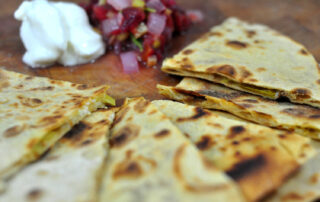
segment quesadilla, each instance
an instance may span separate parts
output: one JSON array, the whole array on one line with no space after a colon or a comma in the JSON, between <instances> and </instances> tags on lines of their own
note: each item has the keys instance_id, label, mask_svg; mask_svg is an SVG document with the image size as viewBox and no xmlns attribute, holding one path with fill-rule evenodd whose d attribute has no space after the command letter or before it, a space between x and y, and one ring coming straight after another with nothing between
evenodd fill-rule
<instances>
[{"instance_id":1,"label":"quesadilla","mask_svg":"<svg viewBox=\"0 0 320 202\"><path fill-rule=\"evenodd\" d=\"M206 81L192 78L185 78L175 87L170 87L158 85L160 94L162 94L172 99L203 107L203 108L223 110L245 119L264 125L281 129L291 130L303 135L316 139L320 139L320 109L306 105L294 104L287 102L279 102L271 100L258 96L242 92Z\"/></svg>"},{"instance_id":2,"label":"quesadilla","mask_svg":"<svg viewBox=\"0 0 320 202\"><path fill-rule=\"evenodd\" d=\"M26 167L9 181L6 191L0 197L0 202L7 202L12 201L17 202L30 201L47 202L56 201L83 202L96 201L98 186L100 182L102 167L106 159L108 151L108 135L110 126L114 118L115 109L107 110L105 108L93 113L87 117L78 124L70 131L41 159Z\"/></svg>"},{"instance_id":3,"label":"quesadilla","mask_svg":"<svg viewBox=\"0 0 320 202\"><path fill-rule=\"evenodd\" d=\"M100 201L117 202L132 202L136 201L143 202L166 202L170 201L179 202L190 202L199 201L203 202L222 201L244 201L242 194L232 180L222 172L218 170L211 164L207 162L196 148L170 121L167 117L148 101L142 98L128 99L116 115L110 137L110 149L102 184L100 192Z\"/></svg>"},{"instance_id":4,"label":"quesadilla","mask_svg":"<svg viewBox=\"0 0 320 202\"><path fill-rule=\"evenodd\" d=\"M7 178L19 169L28 163L36 159L42 154L76 124L92 111L94 111L99 107L103 107L105 103L114 104L114 100L110 97L106 95L107 86L93 87L92 88L81 84L75 84L68 82L53 80L47 78L35 77L12 72L0 69L0 157L1 161L0 166L0 179Z\"/></svg>"},{"instance_id":5,"label":"quesadilla","mask_svg":"<svg viewBox=\"0 0 320 202\"><path fill-rule=\"evenodd\" d=\"M315 147L318 152L317 156L313 159L309 161L300 169L298 173L291 178L284 184L279 188L275 194L263 201L266 202L302 202L319 201L320 199L320 154L319 155L320 149L320 142L312 141L312 145Z\"/></svg>"},{"instance_id":6,"label":"quesadilla","mask_svg":"<svg viewBox=\"0 0 320 202\"><path fill-rule=\"evenodd\" d=\"M311 105L316 107L320 107L320 76L318 64L315 59L307 49L302 45L264 25L254 24L250 24L235 18L229 18L220 25L213 27L208 33L185 48L175 56L164 61L162 70L167 73L185 76L196 77L212 81L239 90L262 96L267 98L274 99L281 97L287 97L293 102Z\"/></svg>"},{"instance_id":7,"label":"quesadilla","mask_svg":"<svg viewBox=\"0 0 320 202\"><path fill-rule=\"evenodd\" d=\"M225 172L236 181L249 201L255 201L261 199L269 193L273 191L277 188L295 171L308 159L314 156L315 152L311 145L309 139L290 132L286 132L250 123L229 119L222 116L201 108L170 101L153 101L152 103L163 113L195 144L205 157L219 169Z\"/></svg>"}]
</instances>

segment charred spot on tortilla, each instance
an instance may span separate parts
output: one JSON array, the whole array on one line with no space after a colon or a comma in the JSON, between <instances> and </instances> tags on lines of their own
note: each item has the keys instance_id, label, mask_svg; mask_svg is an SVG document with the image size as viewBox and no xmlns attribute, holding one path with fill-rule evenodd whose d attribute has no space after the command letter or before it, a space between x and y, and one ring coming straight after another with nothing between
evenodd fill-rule
<instances>
[{"instance_id":1,"label":"charred spot on tortilla","mask_svg":"<svg viewBox=\"0 0 320 202\"><path fill-rule=\"evenodd\" d=\"M23 131L24 131L25 127L25 125L21 126L22 125L15 125L17 126L13 126L7 129L3 134L3 136L9 138L14 137L18 135Z\"/></svg>"},{"instance_id":2,"label":"charred spot on tortilla","mask_svg":"<svg viewBox=\"0 0 320 202\"><path fill-rule=\"evenodd\" d=\"M210 148L214 143L214 142L209 135L203 135L198 142L195 143L198 149L201 150L206 150Z\"/></svg>"},{"instance_id":3,"label":"charred spot on tortilla","mask_svg":"<svg viewBox=\"0 0 320 202\"><path fill-rule=\"evenodd\" d=\"M267 69L263 67L260 67L256 69L258 73L259 72L265 72Z\"/></svg>"},{"instance_id":4,"label":"charred spot on tortilla","mask_svg":"<svg viewBox=\"0 0 320 202\"><path fill-rule=\"evenodd\" d=\"M247 78L252 76L253 74L249 71L243 66L242 66L240 67L239 67L241 75L241 78L239 79L243 80Z\"/></svg>"},{"instance_id":5,"label":"charred spot on tortilla","mask_svg":"<svg viewBox=\"0 0 320 202\"><path fill-rule=\"evenodd\" d=\"M42 195L43 195L43 191L40 189L34 189L30 191L27 195L27 200L30 201L34 201L39 200Z\"/></svg>"},{"instance_id":6,"label":"charred spot on tortilla","mask_svg":"<svg viewBox=\"0 0 320 202\"><path fill-rule=\"evenodd\" d=\"M73 129L69 131L63 138L66 139L77 139L79 134L81 133L88 128L87 124L86 124L82 121L80 122L72 128Z\"/></svg>"},{"instance_id":7,"label":"charred spot on tortilla","mask_svg":"<svg viewBox=\"0 0 320 202\"><path fill-rule=\"evenodd\" d=\"M138 102L134 105L134 110L139 113L143 113L149 104L150 104L149 101L145 100L142 100Z\"/></svg>"},{"instance_id":8,"label":"charred spot on tortilla","mask_svg":"<svg viewBox=\"0 0 320 202\"><path fill-rule=\"evenodd\" d=\"M182 54L187 55L191 54L195 51L191 49L187 49L183 51Z\"/></svg>"},{"instance_id":9,"label":"charred spot on tortilla","mask_svg":"<svg viewBox=\"0 0 320 202\"><path fill-rule=\"evenodd\" d=\"M245 94L239 91L230 93L229 93L221 91L204 90L201 90L197 91L197 92L202 95L207 95L212 97L221 98L229 101L236 98L240 97Z\"/></svg>"},{"instance_id":10,"label":"charred spot on tortilla","mask_svg":"<svg viewBox=\"0 0 320 202\"><path fill-rule=\"evenodd\" d=\"M237 73L234 67L230 65L225 65L221 66L216 68L217 67L213 67L213 71L216 73L220 73L224 75L229 76L233 78L235 77ZM211 68L206 69L209 70L210 73Z\"/></svg>"},{"instance_id":11,"label":"charred spot on tortilla","mask_svg":"<svg viewBox=\"0 0 320 202\"><path fill-rule=\"evenodd\" d=\"M119 163L116 167L115 171L112 175L112 176L114 179L123 178L137 178L143 175L143 171L141 167L137 162L125 160L124 162Z\"/></svg>"},{"instance_id":12,"label":"charred spot on tortilla","mask_svg":"<svg viewBox=\"0 0 320 202\"><path fill-rule=\"evenodd\" d=\"M182 67L182 69L192 69L193 67L193 65L189 64L184 64L180 67Z\"/></svg>"},{"instance_id":13,"label":"charred spot on tortilla","mask_svg":"<svg viewBox=\"0 0 320 202\"><path fill-rule=\"evenodd\" d=\"M258 82L258 80L253 78L250 78L249 81L252 82Z\"/></svg>"},{"instance_id":14,"label":"charred spot on tortilla","mask_svg":"<svg viewBox=\"0 0 320 202\"><path fill-rule=\"evenodd\" d=\"M238 135L243 134L241 133L245 132L246 129L242 126L238 125L240 126L234 126L229 129L229 133L227 137L231 139Z\"/></svg>"},{"instance_id":15,"label":"charred spot on tortilla","mask_svg":"<svg viewBox=\"0 0 320 202\"><path fill-rule=\"evenodd\" d=\"M118 112L116 115L115 119L114 120L113 125L115 125L121 121L124 117L125 117L126 113L131 109L127 106L123 108L119 111Z\"/></svg>"},{"instance_id":16,"label":"charred spot on tortilla","mask_svg":"<svg viewBox=\"0 0 320 202\"><path fill-rule=\"evenodd\" d=\"M310 197L310 194L312 197L313 193L311 192L307 192L306 194L302 194L294 192L291 192L281 197L281 200L284 201L304 201L305 199ZM317 202L317 200L312 201L315 202Z\"/></svg>"},{"instance_id":17,"label":"charred spot on tortilla","mask_svg":"<svg viewBox=\"0 0 320 202\"><path fill-rule=\"evenodd\" d=\"M90 87L86 84L82 84L78 85L77 89L80 90L84 90L89 88Z\"/></svg>"},{"instance_id":18,"label":"charred spot on tortilla","mask_svg":"<svg viewBox=\"0 0 320 202\"><path fill-rule=\"evenodd\" d=\"M111 137L110 142L110 146L112 147L116 147L118 148L124 145L132 140L138 136L140 129L140 127L136 125L131 124L126 126L125 126L122 128L115 134Z\"/></svg>"},{"instance_id":19,"label":"charred spot on tortilla","mask_svg":"<svg viewBox=\"0 0 320 202\"><path fill-rule=\"evenodd\" d=\"M245 99L242 101L249 103L259 103L259 101L254 99L251 99L247 98L249 99Z\"/></svg>"},{"instance_id":20,"label":"charred spot on tortilla","mask_svg":"<svg viewBox=\"0 0 320 202\"><path fill-rule=\"evenodd\" d=\"M257 33L253 30L247 30L245 31L248 38L250 38L254 37Z\"/></svg>"},{"instance_id":21,"label":"charred spot on tortilla","mask_svg":"<svg viewBox=\"0 0 320 202\"><path fill-rule=\"evenodd\" d=\"M173 163L173 169L174 173L178 179L183 180L183 177L182 172L180 166L180 159L182 158L186 145L187 144L182 144L178 149L176 152L174 156Z\"/></svg>"},{"instance_id":22,"label":"charred spot on tortilla","mask_svg":"<svg viewBox=\"0 0 320 202\"><path fill-rule=\"evenodd\" d=\"M304 49L302 49L298 52L303 55L308 55L308 52Z\"/></svg>"},{"instance_id":23,"label":"charred spot on tortilla","mask_svg":"<svg viewBox=\"0 0 320 202\"><path fill-rule=\"evenodd\" d=\"M240 50L241 49L247 48L249 45L247 43L235 40L231 40L233 41L228 41L227 40L226 45L234 49Z\"/></svg>"},{"instance_id":24,"label":"charred spot on tortilla","mask_svg":"<svg viewBox=\"0 0 320 202\"><path fill-rule=\"evenodd\" d=\"M222 37L224 35L220 32L209 32L209 35L212 36Z\"/></svg>"},{"instance_id":25,"label":"charred spot on tortilla","mask_svg":"<svg viewBox=\"0 0 320 202\"><path fill-rule=\"evenodd\" d=\"M311 91L307 89L302 88L299 88L292 90L291 93L296 96L296 99L307 99L311 97Z\"/></svg>"},{"instance_id":26,"label":"charred spot on tortilla","mask_svg":"<svg viewBox=\"0 0 320 202\"><path fill-rule=\"evenodd\" d=\"M201 118L210 114L208 111L204 110L200 107L196 107L195 109L194 107L195 114L193 116L184 118L178 118L177 120L178 122L189 121L197 120L197 119Z\"/></svg>"},{"instance_id":27,"label":"charred spot on tortilla","mask_svg":"<svg viewBox=\"0 0 320 202\"><path fill-rule=\"evenodd\" d=\"M307 107L294 107L296 108L291 107L289 108L284 109L280 112L285 113L294 116L298 117L302 117L312 119L319 119L320 117L320 110L315 108Z\"/></svg>"},{"instance_id":28,"label":"charred spot on tortilla","mask_svg":"<svg viewBox=\"0 0 320 202\"><path fill-rule=\"evenodd\" d=\"M170 133L171 132L167 129L165 129L161 130L160 132L158 132L154 135L156 138L160 138L168 136Z\"/></svg>"},{"instance_id":29,"label":"charred spot on tortilla","mask_svg":"<svg viewBox=\"0 0 320 202\"><path fill-rule=\"evenodd\" d=\"M264 155L263 154L259 154L255 156L244 160L243 161L236 164L230 169L227 171L226 172L227 174L235 180L237 181L243 178L244 178L257 170L258 170L262 167L264 167L267 163L267 161Z\"/></svg>"},{"instance_id":30,"label":"charred spot on tortilla","mask_svg":"<svg viewBox=\"0 0 320 202\"><path fill-rule=\"evenodd\" d=\"M245 109L254 107L254 105L245 103L241 104L239 104L239 106L245 108Z\"/></svg>"}]
</instances>

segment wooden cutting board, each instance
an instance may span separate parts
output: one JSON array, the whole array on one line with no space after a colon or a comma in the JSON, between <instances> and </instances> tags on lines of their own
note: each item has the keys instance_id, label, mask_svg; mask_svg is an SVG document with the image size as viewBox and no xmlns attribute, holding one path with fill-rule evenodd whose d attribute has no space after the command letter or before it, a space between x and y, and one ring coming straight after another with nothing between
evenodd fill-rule
<instances>
[{"instance_id":1,"label":"wooden cutting board","mask_svg":"<svg viewBox=\"0 0 320 202\"><path fill-rule=\"evenodd\" d=\"M22 1L20 0L9 0L11 1L0 0L0 65L7 69L32 75L46 76L50 78L63 80L86 84L107 84L111 86L109 93L118 100L119 105L125 97L143 96L149 99L158 99L163 98L157 93L156 84L174 85L179 81L179 77L173 77L161 72L159 68L141 68L138 73L130 74L124 74L118 57L113 54L107 54L91 64L69 67L65 67L56 65L45 69L32 69L22 63L22 56L25 51L19 36L19 30L20 22L15 21L12 14ZM204 13L205 17L203 22L193 26L187 33L174 39L167 52L166 55L171 56L205 32L209 30L209 28L222 22L226 17L235 16L248 21L266 24L289 36L305 45L315 56L318 62L320 59L320 0L309 0L305 1L297 0L224 0L176 0L184 9L199 9Z\"/></svg>"}]
</instances>

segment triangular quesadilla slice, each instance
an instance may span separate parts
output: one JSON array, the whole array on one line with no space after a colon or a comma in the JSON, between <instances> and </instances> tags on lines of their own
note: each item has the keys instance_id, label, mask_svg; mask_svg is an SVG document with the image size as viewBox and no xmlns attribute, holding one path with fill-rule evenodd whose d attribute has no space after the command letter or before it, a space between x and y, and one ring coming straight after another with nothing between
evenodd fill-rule
<instances>
[{"instance_id":1,"label":"triangular quesadilla slice","mask_svg":"<svg viewBox=\"0 0 320 202\"><path fill-rule=\"evenodd\" d=\"M109 156L106 165L105 174L101 188L100 201L116 202L129 201L139 201L166 202L170 201L181 202L190 202L199 201L203 202L222 201L244 201L242 194L232 180L222 172L218 170L204 158L192 143L182 134L178 128L173 125L167 117L148 101L141 98L128 99L117 114L111 131Z\"/></svg>"},{"instance_id":2,"label":"triangular quesadilla slice","mask_svg":"<svg viewBox=\"0 0 320 202\"><path fill-rule=\"evenodd\" d=\"M237 182L248 200L253 201L261 199L271 192L275 190L295 171L308 159L314 156L315 152L311 145L309 139L289 132L271 129L267 127L245 122L229 119L222 116L201 108L170 101L153 101L152 103L162 112L183 132L184 132L210 162L223 171L224 171Z\"/></svg>"},{"instance_id":3,"label":"triangular quesadilla slice","mask_svg":"<svg viewBox=\"0 0 320 202\"><path fill-rule=\"evenodd\" d=\"M281 97L288 97L292 102L308 104L313 106L320 107L320 74L318 64L313 56L308 52L304 46L281 34L264 25L254 24L250 24L235 18L229 18L220 25L213 27L208 33L185 48L172 58L165 60L163 64L162 70L171 74L202 78L208 80L242 91L248 92L269 98L274 99Z\"/></svg>"},{"instance_id":4,"label":"triangular quesadilla slice","mask_svg":"<svg viewBox=\"0 0 320 202\"><path fill-rule=\"evenodd\" d=\"M318 152L317 156L305 164L301 168L298 173L291 178L276 191L275 194L263 201L266 202L302 202L319 201L320 199L320 152L320 142L312 141L312 145L315 147Z\"/></svg>"},{"instance_id":5,"label":"triangular quesadilla slice","mask_svg":"<svg viewBox=\"0 0 320 202\"><path fill-rule=\"evenodd\" d=\"M300 134L316 139L320 139L320 109L306 105L295 104L288 102L278 102L258 96L242 92L206 81L193 78L185 78L175 87L170 87L158 85L160 94L162 94L172 99L203 107L203 108L223 110L247 120L271 127L282 129L292 130Z\"/></svg>"},{"instance_id":6,"label":"triangular quesadilla slice","mask_svg":"<svg viewBox=\"0 0 320 202\"><path fill-rule=\"evenodd\" d=\"M78 124L57 143L44 157L30 165L25 167L22 171L15 175L8 183L7 189L0 197L0 201L6 202L13 201L17 202L28 201L36 201L40 202L53 201L84 202L95 201L97 194L101 176L102 167L106 159L109 147L108 142L108 135L110 126L114 118L114 113L115 109L102 109L93 113L87 117Z\"/></svg>"},{"instance_id":7,"label":"triangular quesadilla slice","mask_svg":"<svg viewBox=\"0 0 320 202\"><path fill-rule=\"evenodd\" d=\"M36 159L42 154L76 124L92 111L94 111L99 107L103 107L105 103L114 104L114 100L106 94L107 86L93 87L88 87L87 85L75 84L68 82L53 80L47 78L35 77L12 72L0 69L0 152L0 178L7 178L26 164Z\"/></svg>"}]
</instances>

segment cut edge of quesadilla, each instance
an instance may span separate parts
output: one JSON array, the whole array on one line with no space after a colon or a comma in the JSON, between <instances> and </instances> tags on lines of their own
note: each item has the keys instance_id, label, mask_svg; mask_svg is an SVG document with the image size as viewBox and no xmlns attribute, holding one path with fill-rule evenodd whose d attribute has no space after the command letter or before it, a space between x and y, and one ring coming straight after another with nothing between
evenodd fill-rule
<instances>
[{"instance_id":1,"label":"cut edge of quesadilla","mask_svg":"<svg viewBox=\"0 0 320 202\"><path fill-rule=\"evenodd\" d=\"M213 97L205 95L202 95L196 92L189 90L184 89L180 89L176 87L167 86L163 85L157 85L158 90L160 94L170 99L175 100L189 104L199 106L204 108L211 109L226 111L235 115L239 117L250 121L259 124L265 125L269 127L272 127L286 130L290 130L307 137L311 137L311 138L320 140L320 129L313 127L307 126L303 127L295 126L287 124L283 124L279 125L276 121L272 121L268 115L261 112L254 112L256 111L248 112L243 110L243 106L238 105L234 102L221 99L216 99Z\"/></svg>"},{"instance_id":2,"label":"cut edge of quesadilla","mask_svg":"<svg viewBox=\"0 0 320 202\"><path fill-rule=\"evenodd\" d=\"M185 70L181 70L177 71L177 70L169 66L163 66L161 69L165 72L171 74L182 76L196 77L202 79L204 79L230 87L234 89L254 94L257 94L264 97L271 99L277 99L281 96L285 96L283 92L276 89L266 88L265 88L258 86L251 85L249 84L239 83L222 75L217 73L209 75L205 73L197 72L193 72ZM166 59L169 60L171 59Z\"/></svg>"}]
</instances>

